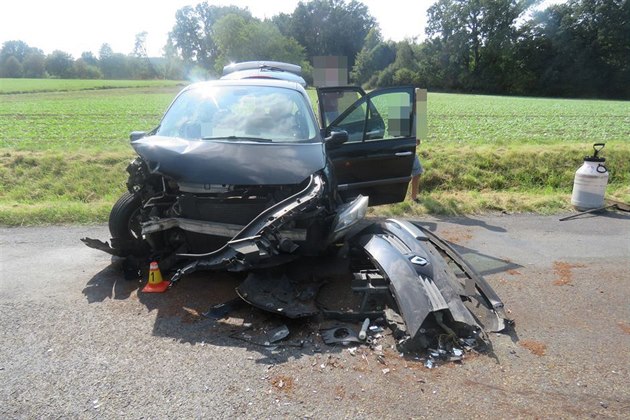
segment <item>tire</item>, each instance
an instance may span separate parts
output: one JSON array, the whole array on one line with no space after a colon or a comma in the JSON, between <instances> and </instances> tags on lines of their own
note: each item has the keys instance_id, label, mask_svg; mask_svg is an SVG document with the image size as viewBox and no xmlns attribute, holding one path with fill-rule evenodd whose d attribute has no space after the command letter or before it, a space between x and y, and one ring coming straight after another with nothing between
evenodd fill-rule
<instances>
[{"instance_id":1,"label":"tire","mask_svg":"<svg viewBox=\"0 0 630 420\"><path fill-rule=\"evenodd\" d=\"M142 204L140 198L126 191L114 205L110 213L109 220L109 227L110 233L113 239L128 240L137 240L141 239L141 230L139 217Z\"/></svg>"}]
</instances>

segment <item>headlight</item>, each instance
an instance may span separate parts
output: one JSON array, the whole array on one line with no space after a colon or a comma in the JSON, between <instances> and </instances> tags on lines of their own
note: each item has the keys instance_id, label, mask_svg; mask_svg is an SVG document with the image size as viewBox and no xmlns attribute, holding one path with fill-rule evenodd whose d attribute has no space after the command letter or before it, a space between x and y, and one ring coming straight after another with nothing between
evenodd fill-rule
<instances>
[{"instance_id":1,"label":"headlight","mask_svg":"<svg viewBox=\"0 0 630 420\"><path fill-rule=\"evenodd\" d=\"M330 241L333 242L342 237L345 231L353 225L365 217L367 210L369 197L360 195L351 202L339 207L338 212L333 224L333 228Z\"/></svg>"}]
</instances>

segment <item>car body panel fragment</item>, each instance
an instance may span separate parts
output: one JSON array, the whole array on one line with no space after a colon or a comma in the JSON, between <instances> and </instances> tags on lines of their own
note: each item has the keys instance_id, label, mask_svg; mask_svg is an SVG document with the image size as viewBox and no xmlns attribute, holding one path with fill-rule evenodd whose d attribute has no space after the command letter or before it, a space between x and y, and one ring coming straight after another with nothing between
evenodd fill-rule
<instances>
[{"instance_id":1,"label":"car body panel fragment","mask_svg":"<svg viewBox=\"0 0 630 420\"><path fill-rule=\"evenodd\" d=\"M315 303L315 298L322 283L317 281L307 282L296 282L284 273L279 273L268 270L251 271L246 278L236 289L239 296L248 303L261 309L283 315L289 318L299 318L312 316L318 313L318 309Z\"/></svg>"},{"instance_id":2,"label":"car body panel fragment","mask_svg":"<svg viewBox=\"0 0 630 420\"><path fill-rule=\"evenodd\" d=\"M377 228L369 228L370 232L359 236L352 241L364 250L369 259L389 283L389 287L401 315L404 320L408 337L408 346L427 347L430 338L424 335L434 326L448 335L454 335L460 338L483 337L483 330L498 331L505 328L505 316L489 303L493 301L502 311L502 303L496 300L496 295L482 277L475 273L464 271L468 282L472 282L476 290L475 294L467 294L465 286L448 264L447 259L458 265L464 260L451 248L445 260L441 246L445 244L436 236L408 222L391 219L379 224ZM484 293L490 289L490 298ZM482 283L483 289L477 286Z\"/></svg>"},{"instance_id":3,"label":"car body panel fragment","mask_svg":"<svg viewBox=\"0 0 630 420\"><path fill-rule=\"evenodd\" d=\"M132 145L138 154L146 160L152 172L164 175L183 183L242 185L273 185L296 184L325 167L326 158L322 143L261 143L209 140L194 140L172 137L150 136L134 141Z\"/></svg>"}]
</instances>

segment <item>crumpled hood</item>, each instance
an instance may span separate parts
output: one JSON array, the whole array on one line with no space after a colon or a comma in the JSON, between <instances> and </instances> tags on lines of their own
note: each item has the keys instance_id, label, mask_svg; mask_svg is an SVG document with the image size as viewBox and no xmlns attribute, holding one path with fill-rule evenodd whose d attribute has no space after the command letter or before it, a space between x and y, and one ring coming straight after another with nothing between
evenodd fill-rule
<instances>
[{"instance_id":1,"label":"crumpled hood","mask_svg":"<svg viewBox=\"0 0 630 420\"><path fill-rule=\"evenodd\" d=\"M188 140L179 138L156 136L150 136L131 142L132 146L141 157L145 159L151 171L170 177L181 182L205 184L250 185L269 185L298 184L315 172L325 167L326 159L323 143L265 143L207 140Z\"/></svg>"}]
</instances>

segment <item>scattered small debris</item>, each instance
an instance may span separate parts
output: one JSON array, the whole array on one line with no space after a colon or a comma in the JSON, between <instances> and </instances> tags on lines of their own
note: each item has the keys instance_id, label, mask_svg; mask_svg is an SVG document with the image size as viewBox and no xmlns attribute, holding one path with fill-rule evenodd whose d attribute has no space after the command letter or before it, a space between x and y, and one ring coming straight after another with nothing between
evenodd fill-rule
<instances>
[{"instance_id":1,"label":"scattered small debris","mask_svg":"<svg viewBox=\"0 0 630 420\"><path fill-rule=\"evenodd\" d=\"M382 370L383 374L387 374L391 371L390 370L389 368L385 368L383 369Z\"/></svg>"},{"instance_id":2,"label":"scattered small debris","mask_svg":"<svg viewBox=\"0 0 630 420\"><path fill-rule=\"evenodd\" d=\"M284 375L275 375L269 380L274 389L285 392L291 392L294 387L294 379L288 376Z\"/></svg>"},{"instance_id":3,"label":"scattered small debris","mask_svg":"<svg viewBox=\"0 0 630 420\"><path fill-rule=\"evenodd\" d=\"M519 343L520 346L525 348L529 350L532 354L539 356L541 356L545 355L547 347L544 343L533 340L521 340Z\"/></svg>"}]
</instances>

